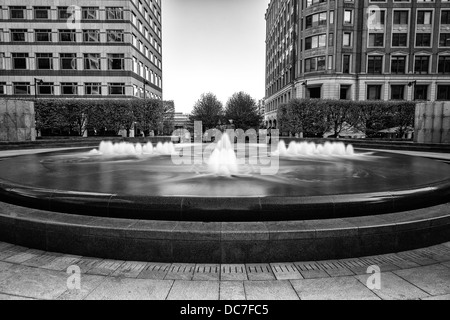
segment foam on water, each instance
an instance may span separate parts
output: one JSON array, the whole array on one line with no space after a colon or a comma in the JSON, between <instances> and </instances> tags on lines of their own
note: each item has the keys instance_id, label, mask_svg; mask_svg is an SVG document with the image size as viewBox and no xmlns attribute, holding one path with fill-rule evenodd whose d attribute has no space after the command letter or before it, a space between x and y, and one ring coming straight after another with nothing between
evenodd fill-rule
<instances>
[{"instance_id":1,"label":"foam on water","mask_svg":"<svg viewBox=\"0 0 450 320\"><path fill-rule=\"evenodd\" d=\"M288 157L293 157L298 156L302 157L325 156L354 156L355 154L354 149L352 145L345 146L345 144L341 142L332 142L334 143L327 142L324 144L317 144L313 142L298 142L292 141L287 147L284 141L279 142L278 149L275 153L276 155Z\"/></svg>"},{"instance_id":2,"label":"foam on water","mask_svg":"<svg viewBox=\"0 0 450 320\"><path fill-rule=\"evenodd\" d=\"M159 142L156 147L153 147L153 143L149 142L145 144L136 143L136 144L126 142L114 143L107 141L102 141L100 144L99 149L91 151L91 153L96 154L107 156L130 155L128 156L138 155L136 156L145 155L171 155L175 153L175 148L172 142L164 142L166 143Z\"/></svg>"}]
</instances>

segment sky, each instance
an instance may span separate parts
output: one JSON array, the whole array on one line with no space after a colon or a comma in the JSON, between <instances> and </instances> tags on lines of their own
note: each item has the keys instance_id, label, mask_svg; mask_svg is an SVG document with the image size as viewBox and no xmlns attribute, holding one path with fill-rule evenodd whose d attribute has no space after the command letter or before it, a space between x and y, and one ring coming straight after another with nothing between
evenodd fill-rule
<instances>
[{"instance_id":1,"label":"sky","mask_svg":"<svg viewBox=\"0 0 450 320\"><path fill-rule=\"evenodd\" d=\"M257 101L265 96L265 13L270 0L162 0L163 62L163 100L174 100L176 112L190 113L202 93L213 92L224 105L234 92L244 91L249 94Z\"/></svg>"}]
</instances>

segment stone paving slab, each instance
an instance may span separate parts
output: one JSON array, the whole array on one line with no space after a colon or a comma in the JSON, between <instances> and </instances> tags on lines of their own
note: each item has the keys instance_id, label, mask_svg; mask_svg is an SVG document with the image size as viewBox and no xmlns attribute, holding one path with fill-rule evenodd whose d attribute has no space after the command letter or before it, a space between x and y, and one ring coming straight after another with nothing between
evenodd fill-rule
<instances>
[{"instance_id":1,"label":"stone paving slab","mask_svg":"<svg viewBox=\"0 0 450 320\"><path fill-rule=\"evenodd\" d=\"M435 264L438 262L430 257L419 251L415 250L416 251L410 251L398 253L397 255L402 258L406 260L412 261L418 264L419 265L423 266Z\"/></svg>"},{"instance_id":2,"label":"stone paving slab","mask_svg":"<svg viewBox=\"0 0 450 320\"><path fill-rule=\"evenodd\" d=\"M272 271L271 265L267 264L247 264L246 267L247 272L248 280L252 281L267 280L275 280L276 278Z\"/></svg>"},{"instance_id":3,"label":"stone paving slab","mask_svg":"<svg viewBox=\"0 0 450 320\"><path fill-rule=\"evenodd\" d=\"M439 264L425 266L412 269L406 269L402 270L394 271L395 274L416 286L430 295L436 296L437 295L441 295L450 294L450 269L444 266Z\"/></svg>"},{"instance_id":4,"label":"stone paving slab","mask_svg":"<svg viewBox=\"0 0 450 320\"><path fill-rule=\"evenodd\" d=\"M80 280L80 289L68 289L56 298L59 300L80 300L84 299L104 281L107 279L105 276L101 276L85 274L82 273Z\"/></svg>"},{"instance_id":5,"label":"stone paving slab","mask_svg":"<svg viewBox=\"0 0 450 320\"><path fill-rule=\"evenodd\" d=\"M136 262L126 261L115 271L112 274L112 276L126 277L133 278L137 278L141 271L146 267L147 263L145 262Z\"/></svg>"},{"instance_id":6,"label":"stone paving slab","mask_svg":"<svg viewBox=\"0 0 450 320\"><path fill-rule=\"evenodd\" d=\"M393 265L399 268L400 269L404 269L417 267L421 266L418 263L402 258L396 254L386 254L384 255L380 255L384 260L388 261Z\"/></svg>"},{"instance_id":7,"label":"stone paving slab","mask_svg":"<svg viewBox=\"0 0 450 320\"><path fill-rule=\"evenodd\" d=\"M416 251L418 252L425 255L429 257L435 261L443 262L448 261L450 254L450 248L443 246L432 246L434 247L420 249Z\"/></svg>"},{"instance_id":8,"label":"stone paving slab","mask_svg":"<svg viewBox=\"0 0 450 320\"><path fill-rule=\"evenodd\" d=\"M427 293L405 280L394 274L390 272L380 273L381 289L376 289L372 291L383 300L412 300L425 298L430 296ZM369 278L372 274L362 275L354 276L364 285L366 285Z\"/></svg>"},{"instance_id":9,"label":"stone paving slab","mask_svg":"<svg viewBox=\"0 0 450 320\"><path fill-rule=\"evenodd\" d=\"M450 294L446 294L448 295L444 295L429 297L422 299L423 300L450 300Z\"/></svg>"},{"instance_id":10,"label":"stone paving slab","mask_svg":"<svg viewBox=\"0 0 450 320\"><path fill-rule=\"evenodd\" d=\"M243 281L221 281L220 284L220 297L219 295L220 300L246 300L244 285Z\"/></svg>"},{"instance_id":11,"label":"stone paving slab","mask_svg":"<svg viewBox=\"0 0 450 320\"><path fill-rule=\"evenodd\" d=\"M6 262L16 263L20 264L26 262L26 261L39 256L44 255L42 254L46 253L40 250L30 249L25 251L9 257L3 260Z\"/></svg>"},{"instance_id":12,"label":"stone paving slab","mask_svg":"<svg viewBox=\"0 0 450 320\"><path fill-rule=\"evenodd\" d=\"M120 261L74 256L29 249L0 242L0 279L0 300L19 299L70 299L74 300L89 299L165 299L186 300L190 299L229 300L322 299L380 299L387 300L402 299L445 300L450 299L450 246L446 243L441 245L395 254L388 254L350 259L288 263L256 264L184 264L150 263L135 261ZM75 265L81 268L81 290L68 290L67 281L69 276L66 272L68 265ZM373 274L367 274L367 268L373 264L381 268L381 290L371 290L366 286L367 278Z\"/></svg>"},{"instance_id":13,"label":"stone paving slab","mask_svg":"<svg viewBox=\"0 0 450 320\"><path fill-rule=\"evenodd\" d=\"M316 279L294 280L290 280L299 297L303 300L380 300L380 298L355 278L346 276L347 277L339 277Z\"/></svg>"},{"instance_id":14,"label":"stone paving slab","mask_svg":"<svg viewBox=\"0 0 450 320\"><path fill-rule=\"evenodd\" d=\"M26 297L38 299L55 299L67 290L67 274L57 271L21 266L21 269L14 273L12 276L0 281L0 292L3 293Z\"/></svg>"},{"instance_id":15,"label":"stone paving slab","mask_svg":"<svg viewBox=\"0 0 450 320\"><path fill-rule=\"evenodd\" d=\"M331 260L329 261L323 261L317 262L321 269L322 269L331 277L347 276L354 275L354 273L349 269L347 267L340 264L336 261Z\"/></svg>"},{"instance_id":16,"label":"stone paving slab","mask_svg":"<svg viewBox=\"0 0 450 320\"><path fill-rule=\"evenodd\" d=\"M167 298L169 300L219 300L219 281L195 281L175 280Z\"/></svg>"},{"instance_id":17,"label":"stone paving slab","mask_svg":"<svg viewBox=\"0 0 450 320\"><path fill-rule=\"evenodd\" d=\"M248 279L245 265L241 264L225 264L221 265L221 278L219 278L223 281L241 281L246 280Z\"/></svg>"},{"instance_id":18,"label":"stone paving slab","mask_svg":"<svg viewBox=\"0 0 450 320\"><path fill-rule=\"evenodd\" d=\"M202 264L200 265L196 265L193 277L194 282L195 281L219 281L220 279L220 265L218 264Z\"/></svg>"},{"instance_id":19,"label":"stone paving slab","mask_svg":"<svg viewBox=\"0 0 450 320\"><path fill-rule=\"evenodd\" d=\"M86 297L86 300L165 300L173 283L172 281L124 278L122 277L106 277L104 281Z\"/></svg>"},{"instance_id":20,"label":"stone paving slab","mask_svg":"<svg viewBox=\"0 0 450 320\"><path fill-rule=\"evenodd\" d=\"M322 268L318 263L314 262L296 262L295 265L301 274L303 278L308 279L329 277L330 275L324 270Z\"/></svg>"},{"instance_id":21,"label":"stone paving slab","mask_svg":"<svg viewBox=\"0 0 450 320\"><path fill-rule=\"evenodd\" d=\"M247 300L299 300L299 297L296 293L289 281L283 281L273 280L271 281L244 281L244 286ZM303 281L301 280L293 280L296 281Z\"/></svg>"},{"instance_id":22,"label":"stone paving slab","mask_svg":"<svg viewBox=\"0 0 450 320\"><path fill-rule=\"evenodd\" d=\"M351 271L356 275L365 274L367 273L368 267L371 265L366 263L360 259L341 259L343 260L336 261L335 264L339 265L346 268Z\"/></svg>"},{"instance_id":23,"label":"stone paving slab","mask_svg":"<svg viewBox=\"0 0 450 320\"><path fill-rule=\"evenodd\" d=\"M88 274L98 275L102 275L107 276L111 274L119 268L124 262L125 261L109 260L103 260L87 271Z\"/></svg>"},{"instance_id":24,"label":"stone paving slab","mask_svg":"<svg viewBox=\"0 0 450 320\"><path fill-rule=\"evenodd\" d=\"M195 269L195 264L172 264L168 271L168 272L165 277L165 280L192 280L193 278L194 273Z\"/></svg>"},{"instance_id":25,"label":"stone paving slab","mask_svg":"<svg viewBox=\"0 0 450 320\"><path fill-rule=\"evenodd\" d=\"M296 267L294 263L272 263L271 266L273 273L275 276L277 280L288 280L299 279L303 279L303 277L299 270Z\"/></svg>"},{"instance_id":26,"label":"stone paving slab","mask_svg":"<svg viewBox=\"0 0 450 320\"><path fill-rule=\"evenodd\" d=\"M51 261L47 264L42 265L41 268L52 270L61 271L66 271L70 266L74 265L78 264L76 263L82 258L79 256L65 255L63 256L57 257Z\"/></svg>"},{"instance_id":27,"label":"stone paving slab","mask_svg":"<svg viewBox=\"0 0 450 320\"><path fill-rule=\"evenodd\" d=\"M23 247L13 245L15 246L9 246L5 248L6 249L0 251L0 260L4 260L8 258L24 252L28 250L28 248Z\"/></svg>"},{"instance_id":28,"label":"stone paving slab","mask_svg":"<svg viewBox=\"0 0 450 320\"><path fill-rule=\"evenodd\" d=\"M103 259L91 258L87 257L83 257L75 263L79 267L82 274L88 273L90 270L94 268L98 265L103 261Z\"/></svg>"},{"instance_id":29,"label":"stone paving slab","mask_svg":"<svg viewBox=\"0 0 450 320\"><path fill-rule=\"evenodd\" d=\"M172 264L162 263L148 263L143 269L140 273L137 278L144 279L163 280L168 272L171 265Z\"/></svg>"},{"instance_id":30,"label":"stone paving slab","mask_svg":"<svg viewBox=\"0 0 450 320\"><path fill-rule=\"evenodd\" d=\"M18 273L25 268L25 266L9 263L4 262L0 262L0 281L1 281L13 276L17 273Z\"/></svg>"},{"instance_id":31,"label":"stone paving slab","mask_svg":"<svg viewBox=\"0 0 450 320\"><path fill-rule=\"evenodd\" d=\"M51 261L52 261L58 257L64 256L63 255L58 253L46 252L45 254L38 256L32 258L22 263L24 265L32 267L42 267L43 265L47 265L51 263Z\"/></svg>"}]
</instances>

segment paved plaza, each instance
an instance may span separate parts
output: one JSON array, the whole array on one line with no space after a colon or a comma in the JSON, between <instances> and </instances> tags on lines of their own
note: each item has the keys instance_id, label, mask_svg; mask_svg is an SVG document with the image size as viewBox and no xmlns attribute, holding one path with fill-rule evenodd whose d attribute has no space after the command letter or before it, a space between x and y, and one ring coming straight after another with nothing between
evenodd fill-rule
<instances>
[{"instance_id":1,"label":"paved plaza","mask_svg":"<svg viewBox=\"0 0 450 320\"><path fill-rule=\"evenodd\" d=\"M353 299L387 300L398 299L450 299L450 242L435 246L401 253L351 259L309 262L262 264L218 265L192 264L172 264L106 260L39 251L6 243L0 243L0 299L56 299L60 300L73 299L79 300L120 299L185 300L274 300ZM380 270L381 289L369 290L367 283L372 274L367 273L369 266L378 266ZM81 271L79 290L73 285L77 282L68 279L73 275L71 267L75 266Z\"/></svg>"},{"instance_id":2,"label":"paved plaza","mask_svg":"<svg viewBox=\"0 0 450 320\"><path fill-rule=\"evenodd\" d=\"M296 300L327 299L414 300L418 299L450 300L450 242L426 248L404 252L367 257L339 260L264 264L213 265L199 264L155 263L132 261L119 261L69 255L42 251L0 242L0 300L29 299L74 300L125 299L178 300ZM377 266L380 270L381 289L368 289L368 279L374 275L367 270L372 266ZM0 158L24 154L49 151L44 149L40 150L1 151ZM450 158L450 154L435 154L422 152L414 155L438 159L447 162ZM70 281L74 268L80 271L79 289L70 286L77 282ZM399 153L409 154L405 150Z\"/></svg>"}]
</instances>

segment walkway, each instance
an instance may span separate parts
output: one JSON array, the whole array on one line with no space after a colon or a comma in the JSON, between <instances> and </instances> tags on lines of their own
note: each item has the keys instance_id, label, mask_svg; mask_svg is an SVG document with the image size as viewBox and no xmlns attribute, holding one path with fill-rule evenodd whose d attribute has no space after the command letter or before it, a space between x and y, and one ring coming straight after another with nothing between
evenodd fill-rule
<instances>
[{"instance_id":1,"label":"walkway","mask_svg":"<svg viewBox=\"0 0 450 320\"><path fill-rule=\"evenodd\" d=\"M428 248L399 253L362 258L315 262L238 265L169 264L106 260L44 252L0 242L0 299L140 299L169 300L279 300L338 299L450 299L450 242ZM367 274L367 268L372 265L377 265L381 269L380 279L381 289L370 290L367 285L367 280L374 274ZM80 289L69 288L77 281L68 281L69 277L73 280L74 274L68 274L67 269L71 267L80 270Z\"/></svg>"}]
</instances>

